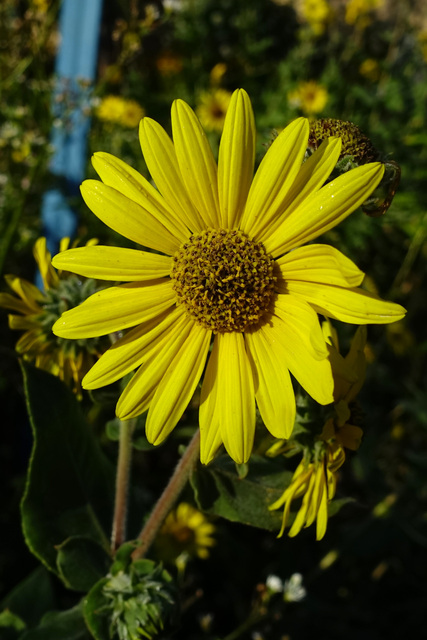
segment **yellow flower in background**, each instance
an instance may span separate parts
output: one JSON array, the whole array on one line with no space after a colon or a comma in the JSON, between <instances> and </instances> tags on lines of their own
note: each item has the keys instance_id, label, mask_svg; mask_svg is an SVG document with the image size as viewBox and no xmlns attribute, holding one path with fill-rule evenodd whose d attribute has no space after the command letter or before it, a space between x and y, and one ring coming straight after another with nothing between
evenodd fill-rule
<instances>
[{"instance_id":1,"label":"yellow flower in background","mask_svg":"<svg viewBox=\"0 0 427 640\"><path fill-rule=\"evenodd\" d=\"M384 0L348 0L345 6L345 20L349 25L353 25L357 28L363 30L371 23L373 13L378 9L382 7L384 3Z\"/></svg>"},{"instance_id":2,"label":"yellow flower in background","mask_svg":"<svg viewBox=\"0 0 427 640\"><path fill-rule=\"evenodd\" d=\"M364 382L366 365L364 350L366 342L366 327L359 327L354 337L348 355L343 359L338 350L337 335L329 321L322 324L323 333L329 348L334 380L334 404L335 416L327 420L312 452L307 452L295 471L289 485L279 499L269 507L272 511L283 507L282 524L279 537L283 535L288 522L293 501L303 498L288 534L289 538L296 536L300 531L316 522L316 540L322 539L326 532L328 517L328 505L335 495L338 469L344 464L346 455L345 449L356 451L360 445L363 433L360 426L351 423L358 420L357 412L352 405ZM273 447L272 456L280 452L280 442Z\"/></svg>"},{"instance_id":3,"label":"yellow flower in background","mask_svg":"<svg viewBox=\"0 0 427 640\"><path fill-rule=\"evenodd\" d=\"M299 84L296 89L288 93L288 100L290 105L298 108L305 114L309 116L322 111L326 105L329 97L326 88L314 81L307 81Z\"/></svg>"},{"instance_id":4,"label":"yellow flower in background","mask_svg":"<svg viewBox=\"0 0 427 640\"><path fill-rule=\"evenodd\" d=\"M210 81L212 85L216 85L220 84L224 76L227 71L227 65L224 63L217 63L212 69L210 73Z\"/></svg>"},{"instance_id":5,"label":"yellow flower in background","mask_svg":"<svg viewBox=\"0 0 427 640\"><path fill-rule=\"evenodd\" d=\"M205 370L200 398L201 461L208 464L222 443L236 463L247 461L251 453L255 430L255 400L267 429L277 438L289 438L295 420L295 398L289 371L320 405L333 402L333 381L328 349L316 314L356 324L393 322L403 317L405 310L359 288L364 276L355 264L331 246L320 244L305 245L343 220L362 203L380 181L384 171L380 163L368 163L324 184L336 164L342 144L339 138L328 139L303 164L309 133L309 122L302 117L294 121L273 141L253 178L256 134L251 102L243 89L234 92L225 121L217 165L198 118L186 103L178 99L172 106L173 142L159 124L147 117L140 124L140 140L147 166L158 189L131 167L108 153L96 153L92 164L104 182L89 180L82 184L83 198L94 213L114 230L152 251L98 246L72 249L53 258L55 266L87 277L126 282L97 293L79 307L65 313L52 330L63 338L88 338L133 328L104 354L85 377L83 387L94 390L137 370L119 398L116 411L120 420L132 418L147 410L146 432L149 442L159 445L175 427L189 403Z\"/></svg>"},{"instance_id":6,"label":"yellow flower in background","mask_svg":"<svg viewBox=\"0 0 427 640\"><path fill-rule=\"evenodd\" d=\"M143 108L134 100L128 100L119 96L109 95L102 99L96 111L96 115L100 120L111 123L118 124L125 127L132 128L136 127L145 114Z\"/></svg>"},{"instance_id":7,"label":"yellow flower in background","mask_svg":"<svg viewBox=\"0 0 427 640\"><path fill-rule=\"evenodd\" d=\"M71 385L77 394L81 393L80 382L100 354L99 340L81 341L58 339L52 333L52 326L65 310L80 303L95 291L94 282L90 280L83 282L75 276L55 271L51 264L51 256L46 247L46 239L42 237L36 241L34 248L34 256L40 271L44 287L44 293L29 281L10 275L5 277L7 283L14 294L0 292L0 306L18 313L9 315L9 327L13 329L25 331L16 344L16 351L27 360L34 363L36 367L46 370ZM66 250L69 245L69 238L64 238L61 242L60 251Z\"/></svg>"},{"instance_id":8,"label":"yellow flower in background","mask_svg":"<svg viewBox=\"0 0 427 640\"><path fill-rule=\"evenodd\" d=\"M155 541L155 548L159 559L165 562L173 562L183 555L187 558L195 558L208 559L210 550L216 543L214 536L216 530L214 525L199 511L189 504L183 502L179 504L177 508L170 512L160 530Z\"/></svg>"},{"instance_id":9,"label":"yellow flower in background","mask_svg":"<svg viewBox=\"0 0 427 640\"><path fill-rule=\"evenodd\" d=\"M196 110L196 112L203 127L207 130L221 132L223 128L226 114L231 100L231 93L223 89L215 89L211 91L202 93L199 98L199 101Z\"/></svg>"},{"instance_id":10,"label":"yellow flower in background","mask_svg":"<svg viewBox=\"0 0 427 640\"><path fill-rule=\"evenodd\" d=\"M369 58L363 61L359 67L359 73L364 77L373 82L375 82L379 79L380 75L380 67L377 60Z\"/></svg>"},{"instance_id":11,"label":"yellow flower in background","mask_svg":"<svg viewBox=\"0 0 427 640\"><path fill-rule=\"evenodd\" d=\"M326 25L330 19L332 14L332 10L327 0L302 0L298 6L298 14L303 21L309 24L312 30L316 35L320 35L324 32Z\"/></svg>"}]
</instances>

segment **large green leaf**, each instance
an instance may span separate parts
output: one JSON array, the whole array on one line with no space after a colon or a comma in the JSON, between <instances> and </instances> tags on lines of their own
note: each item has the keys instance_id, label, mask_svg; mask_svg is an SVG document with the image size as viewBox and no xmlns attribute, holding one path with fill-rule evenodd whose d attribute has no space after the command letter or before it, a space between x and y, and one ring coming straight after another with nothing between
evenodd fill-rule
<instances>
[{"instance_id":1,"label":"large green leaf","mask_svg":"<svg viewBox=\"0 0 427 640\"><path fill-rule=\"evenodd\" d=\"M112 560L111 556L97 543L90 539L78 536L66 539L58 548L57 565L59 574L67 587L79 591L86 592L90 590L94 584L108 573Z\"/></svg>"},{"instance_id":2,"label":"large green leaf","mask_svg":"<svg viewBox=\"0 0 427 640\"><path fill-rule=\"evenodd\" d=\"M55 607L55 599L52 584L52 575L42 566L40 566L20 583L4 598L0 604L0 610L7 609L24 620L28 628L30 628L36 625L44 614ZM38 597L33 597L36 592Z\"/></svg>"},{"instance_id":3,"label":"large green leaf","mask_svg":"<svg viewBox=\"0 0 427 640\"><path fill-rule=\"evenodd\" d=\"M57 547L72 536L83 536L96 542L108 550L108 532L110 528L113 510L114 472L112 466L102 453L73 393L57 378L41 370L24 364L23 371L27 405L34 437L34 444L28 472L26 488L21 506L23 531L28 547L48 568L57 573Z\"/></svg>"},{"instance_id":4,"label":"large green leaf","mask_svg":"<svg viewBox=\"0 0 427 640\"><path fill-rule=\"evenodd\" d=\"M38 627L23 634L19 640L93 640L93 639L87 628L83 617L81 603L71 609L59 612L50 612L45 615Z\"/></svg>"},{"instance_id":5,"label":"large green leaf","mask_svg":"<svg viewBox=\"0 0 427 640\"><path fill-rule=\"evenodd\" d=\"M197 504L200 509L207 513L220 516L229 520L273 531L279 530L281 521L281 512L268 510L269 505L279 498L291 480L292 472L283 470L283 464L275 460L254 456L250 460L245 478L238 475L234 462L227 456L222 456L207 467L200 466L193 474L191 480Z\"/></svg>"}]
</instances>

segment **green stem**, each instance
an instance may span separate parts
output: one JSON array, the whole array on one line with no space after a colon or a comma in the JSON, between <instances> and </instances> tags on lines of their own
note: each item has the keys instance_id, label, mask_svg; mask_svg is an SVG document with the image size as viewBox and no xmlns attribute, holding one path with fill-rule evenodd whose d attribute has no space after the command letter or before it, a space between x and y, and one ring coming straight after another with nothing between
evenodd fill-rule
<instances>
[{"instance_id":1,"label":"green stem","mask_svg":"<svg viewBox=\"0 0 427 640\"><path fill-rule=\"evenodd\" d=\"M130 470L132 451L132 435L136 420L120 421L119 451L117 468L115 502L112 531L111 540L111 548L113 552L125 541L128 502L129 484Z\"/></svg>"},{"instance_id":2,"label":"green stem","mask_svg":"<svg viewBox=\"0 0 427 640\"><path fill-rule=\"evenodd\" d=\"M174 505L189 478L194 468L199 455L200 445L200 432L197 430L176 468L168 483L138 537L140 543L136 550L131 554L134 560L144 556L154 540L158 531L163 523L166 517Z\"/></svg>"}]
</instances>

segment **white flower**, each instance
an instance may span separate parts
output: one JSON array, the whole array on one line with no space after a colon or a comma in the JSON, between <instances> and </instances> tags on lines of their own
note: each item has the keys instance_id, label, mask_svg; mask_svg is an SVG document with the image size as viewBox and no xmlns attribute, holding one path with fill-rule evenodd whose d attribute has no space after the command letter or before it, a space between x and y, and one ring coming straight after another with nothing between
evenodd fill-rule
<instances>
[{"instance_id":1,"label":"white flower","mask_svg":"<svg viewBox=\"0 0 427 640\"><path fill-rule=\"evenodd\" d=\"M298 602L304 599L306 595L306 589L302 585L303 576L299 573L293 573L289 579L285 581L284 588L284 600L288 602Z\"/></svg>"}]
</instances>

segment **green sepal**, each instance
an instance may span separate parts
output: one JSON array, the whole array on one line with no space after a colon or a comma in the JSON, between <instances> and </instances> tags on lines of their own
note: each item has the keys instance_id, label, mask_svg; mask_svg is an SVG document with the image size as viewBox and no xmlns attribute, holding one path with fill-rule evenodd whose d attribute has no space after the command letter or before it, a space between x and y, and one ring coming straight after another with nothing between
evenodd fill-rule
<instances>
[{"instance_id":1,"label":"green sepal","mask_svg":"<svg viewBox=\"0 0 427 640\"><path fill-rule=\"evenodd\" d=\"M70 537L81 535L92 540L109 550L108 532L111 526L114 490L114 469L104 455L83 415L78 402L74 395L62 381L46 372L22 363L27 406L34 437L34 442L21 509L23 533L28 547L50 570L58 574L57 560L57 547Z\"/></svg>"},{"instance_id":2,"label":"green sepal","mask_svg":"<svg viewBox=\"0 0 427 640\"><path fill-rule=\"evenodd\" d=\"M280 461L268 459L258 456L252 456L248 464L248 471L245 477L239 477L236 471L235 463L227 456L222 456L206 467L200 465L193 474L190 481L193 488L197 505L199 509L208 514L220 516L232 521L241 523L272 531L279 530L281 521L281 513L270 511L268 507L280 497L289 484L292 477L292 472L284 470Z\"/></svg>"},{"instance_id":3,"label":"green sepal","mask_svg":"<svg viewBox=\"0 0 427 640\"><path fill-rule=\"evenodd\" d=\"M80 536L76 536L67 539L62 544L57 547L57 567L59 575L64 583L66 587L77 591L88 592L108 571L112 562L111 556L107 553L105 549L91 539Z\"/></svg>"}]
</instances>

